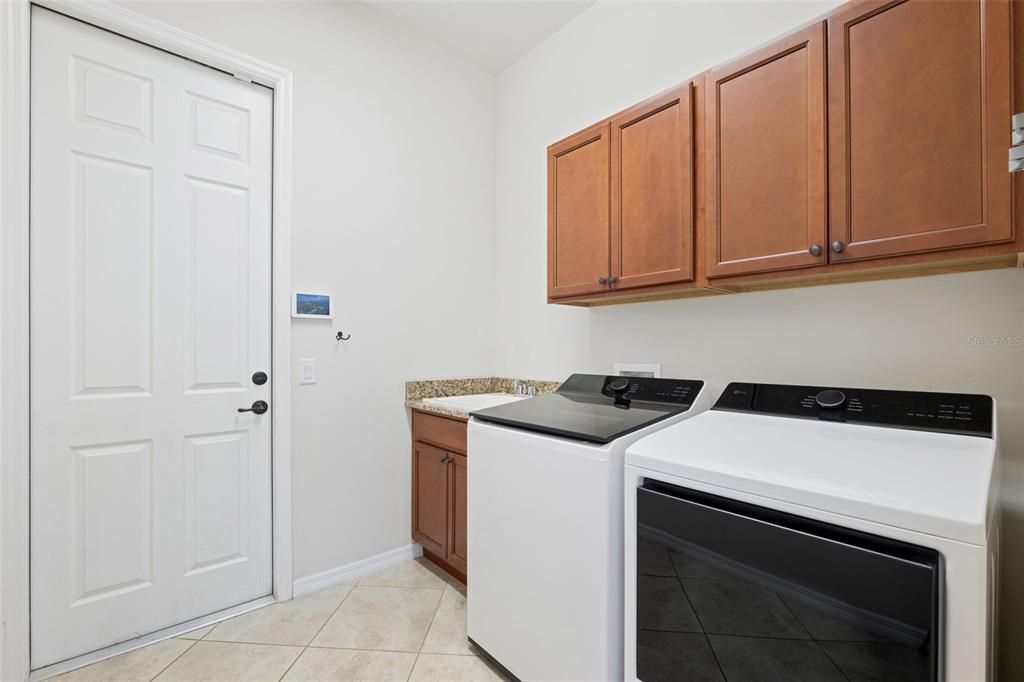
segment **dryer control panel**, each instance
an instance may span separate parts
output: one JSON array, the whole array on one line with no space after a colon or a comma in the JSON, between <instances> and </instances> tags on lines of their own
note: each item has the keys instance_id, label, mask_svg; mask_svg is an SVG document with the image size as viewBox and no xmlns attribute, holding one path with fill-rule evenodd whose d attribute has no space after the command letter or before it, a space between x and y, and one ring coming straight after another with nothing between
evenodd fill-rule
<instances>
[{"instance_id":1,"label":"dryer control panel","mask_svg":"<svg viewBox=\"0 0 1024 682\"><path fill-rule=\"evenodd\" d=\"M744 383L735 382L729 384L712 409L720 410L761 413L771 415L845 422L988 437L992 437L993 417L993 399L984 395L785 385Z\"/></svg>"}]
</instances>

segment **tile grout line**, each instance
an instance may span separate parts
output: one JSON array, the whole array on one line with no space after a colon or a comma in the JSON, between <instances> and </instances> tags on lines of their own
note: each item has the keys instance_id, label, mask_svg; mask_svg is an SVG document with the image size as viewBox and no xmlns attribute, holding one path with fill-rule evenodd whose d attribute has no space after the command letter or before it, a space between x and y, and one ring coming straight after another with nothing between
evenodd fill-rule
<instances>
[{"instance_id":1,"label":"tile grout line","mask_svg":"<svg viewBox=\"0 0 1024 682\"><path fill-rule=\"evenodd\" d=\"M449 588L457 589L444 578L440 587L430 586L390 585L362 585L362 578L353 583L339 583L349 587L349 590L333 610L307 644L303 646L287 645L288 648L297 648L301 649L278 680L283 680L298 661L309 649L368 651L376 651L372 649L320 646L312 644L358 587L377 587L436 591L440 592L439 598L415 656L414 660L406 679L410 679L422 652L426 640L438 614L446 592ZM152 682L167 671L171 666L184 656L201 641L207 641L213 643L236 644L242 645L251 643L211 638L217 626L232 619L230 618L210 626L209 631L199 638L192 640L182 637L171 638L190 642L188 646L157 672L148 682ZM266 646L285 646L275 643L267 643ZM398 653L414 653L412 652L394 652Z\"/></svg>"},{"instance_id":2,"label":"tile grout line","mask_svg":"<svg viewBox=\"0 0 1024 682\"><path fill-rule=\"evenodd\" d=\"M409 682L419 660L423 647L432 627L444 598L444 596L448 588L447 582L441 592L441 594L437 606L436 606L417 652L411 668L406 678L406 682Z\"/></svg>"},{"instance_id":3,"label":"tile grout line","mask_svg":"<svg viewBox=\"0 0 1024 682\"><path fill-rule=\"evenodd\" d=\"M317 631L305 646L303 646L302 650L282 674L278 681L283 680L298 661L310 647L312 643L319 635L356 588L359 581L354 584L349 585L350 589L348 591Z\"/></svg>"},{"instance_id":4,"label":"tile grout line","mask_svg":"<svg viewBox=\"0 0 1024 682\"><path fill-rule=\"evenodd\" d=\"M177 661L195 646L200 640L193 640L191 644L156 673L153 677L149 678L150 682L151 682L161 675Z\"/></svg>"},{"instance_id":5,"label":"tile grout line","mask_svg":"<svg viewBox=\"0 0 1024 682\"><path fill-rule=\"evenodd\" d=\"M308 646L302 648L302 649L289 665L278 679L278 682L284 679L290 671L302 656L308 649Z\"/></svg>"}]
</instances>

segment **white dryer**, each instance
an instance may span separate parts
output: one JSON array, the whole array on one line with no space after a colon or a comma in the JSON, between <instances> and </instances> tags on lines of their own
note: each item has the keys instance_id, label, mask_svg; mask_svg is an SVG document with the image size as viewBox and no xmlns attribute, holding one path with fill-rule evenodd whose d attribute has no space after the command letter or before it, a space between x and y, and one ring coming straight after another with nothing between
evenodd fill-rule
<instances>
[{"instance_id":1,"label":"white dryer","mask_svg":"<svg viewBox=\"0 0 1024 682\"><path fill-rule=\"evenodd\" d=\"M994 676L999 532L998 465L994 400L976 395L730 383L712 410L635 442L626 453L625 679L649 681L685 679L742 680L991 680Z\"/></svg>"},{"instance_id":2,"label":"white dryer","mask_svg":"<svg viewBox=\"0 0 1024 682\"><path fill-rule=\"evenodd\" d=\"M468 535L467 626L469 639L516 678L527 680L605 681L621 678L623 667L623 460L627 446L638 439L710 407L703 381L575 374L553 393L473 413L468 429Z\"/></svg>"}]
</instances>

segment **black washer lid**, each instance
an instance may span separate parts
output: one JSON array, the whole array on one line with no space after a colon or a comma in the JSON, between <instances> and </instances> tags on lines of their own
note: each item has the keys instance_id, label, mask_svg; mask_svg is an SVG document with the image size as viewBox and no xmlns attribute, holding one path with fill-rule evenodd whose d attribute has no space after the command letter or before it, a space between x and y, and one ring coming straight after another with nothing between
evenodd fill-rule
<instances>
[{"instance_id":1,"label":"black washer lid","mask_svg":"<svg viewBox=\"0 0 1024 682\"><path fill-rule=\"evenodd\" d=\"M629 377L628 389L615 391L611 385L624 377L580 374L573 374L554 393L481 410L470 414L480 420L526 430L600 444L604 444L673 415L688 411L705 383L701 381L637 377Z\"/></svg>"}]
</instances>

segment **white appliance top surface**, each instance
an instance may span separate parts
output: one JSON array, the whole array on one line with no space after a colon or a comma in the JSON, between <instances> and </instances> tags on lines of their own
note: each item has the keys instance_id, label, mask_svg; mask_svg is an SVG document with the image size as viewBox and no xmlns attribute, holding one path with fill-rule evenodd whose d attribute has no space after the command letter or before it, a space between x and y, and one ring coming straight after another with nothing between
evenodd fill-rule
<instances>
[{"instance_id":1,"label":"white appliance top surface","mask_svg":"<svg viewBox=\"0 0 1024 682\"><path fill-rule=\"evenodd\" d=\"M873 522L980 545L985 543L996 448L990 438L711 410L638 440L627 449L626 464L649 470Z\"/></svg>"}]
</instances>

